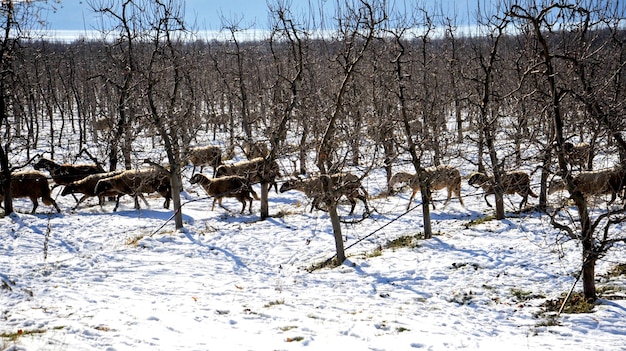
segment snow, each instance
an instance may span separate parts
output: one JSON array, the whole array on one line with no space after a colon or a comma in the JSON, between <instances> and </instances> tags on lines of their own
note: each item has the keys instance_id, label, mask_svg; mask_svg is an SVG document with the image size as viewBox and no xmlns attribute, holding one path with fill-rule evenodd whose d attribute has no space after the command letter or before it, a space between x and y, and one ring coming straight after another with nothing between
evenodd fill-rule
<instances>
[{"instance_id":1,"label":"snow","mask_svg":"<svg viewBox=\"0 0 626 351\"><path fill-rule=\"evenodd\" d=\"M377 195L384 189L384 172L375 169L365 180L374 213L361 221L362 203L358 203L354 216L348 216L349 205L340 204L340 214L347 223L342 227L348 258L340 267L306 270L334 256L335 244L327 212L309 210L310 202L301 192L269 193L270 218L259 221L259 201L253 203L254 214L238 214L242 206L234 199L223 200L230 212L216 206L215 211L200 187L188 183L191 169L186 169L183 198L184 230L175 231L171 210L162 208L163 198L149 197L150 208L134 209L131 197L123 198L118 212L112 212L113 203L106 203L102 210L93 198L73 212L74 198L59 196L60 188L53 190L62 214L42 204L33 216L29 199L15 199L16 213L0 219L0 329L0 349L9 350L327 350L331 349L368 350L626 350L626 300L600 300L591 314L562 314L556 323L548 323L540 304L570 291L581 264L581 246L553 229L546 214L537 213L512 214L521 198L507 196L507 220L479 221L493 212L476 189L463 182L464 207L455 199L443 207L446 190L436 192L437 206L432 212L433 239L416 241L416 247L384 248L378 256L375 249L398 237L422 233L421 206L405 214L410 191L387 197ZM597 264L598 287L609 286L626 289L624 276L606 278L604 274L626 258L624 246L617 246ZM520 300L515 293L531 294L529 300Z\"/></svg>"}]
</instances>

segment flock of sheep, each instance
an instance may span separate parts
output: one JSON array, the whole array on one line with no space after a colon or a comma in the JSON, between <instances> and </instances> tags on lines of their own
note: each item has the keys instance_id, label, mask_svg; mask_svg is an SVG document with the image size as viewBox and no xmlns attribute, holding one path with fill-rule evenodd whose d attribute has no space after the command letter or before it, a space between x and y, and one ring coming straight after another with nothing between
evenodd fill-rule
<instances>
[{"instance_id":1,"label":"flock of sheep","mask_svg":"<svg viewBox=\"0 0 626 351\"><path fill-rule=\"evenodd\" d=\"M339 196L345 196L351 204L350 215L354 212L357 200L362 201L368 213L369 209L367 202L368 194L356 174L340 173L302 179L298 178L285 181L279 189L276 181L281 175L278 163L266 160L267 150L256 146L256 150L244 149L250 160L227 164L222 163L222 149L216 146L190 148L187 159L194 166L190 183L199 185L213 198L212 211L216 202L223 208L222 201L224 197L236 198L242 205L241 214L247 207L252 214L252 201L259 198L251 184L264 182L282 193L291 190L303 191L312 201L311 209L321 209L320 204L326 202L328 194L323 191L324 184L331 184ZM164 208L169 208L172 192L168 172L161 167L107 172L98 165L82 165L60 164L45 158L40 158L31 170L12 173L10 188L13 198L29 197L33 204L32 213L36 212L39 197L45 205L52 206L60 213L60 208L52 197L47 175L40 170L46 170L56 185L64 186L61 195L82 194L73 209L90 197L98 197L101 207L106 197L116 197L116 204L113 211L117 210L120 198L126 194L135 198L135 208L139 208L139 197L147 204L143 195L156 192L165 198ZM590 146L584 143L578 144L565 143L563 149L570 165L580 167L581 171L573 177L574 185L586 196L611 194L610 204L619 196L625 198L626 172L620 168L591 171L583 171L589 162ZM461 175L458 169L448 164L423 169L423 176L431 190L447 189L448 194L446 204L455 195L464 206L461 194ZM522 171L513 171L502 174L501 181L503 194L519 194L522 198L520 209L528 202L528 196L537 197L531 188L529 175ZM417 175L399 171L389 181L390 190L399 185L408 185L412 190L407 210L420 187ZM494 177L477 171L468 176L469 185L483 188L486 204L491 207L487 196L494 194ZM565 183L561 179L550 182L549 194L566 189ZM203 166L212 166L213 178L195 171L198 165L202 173ZM5 196L0 187L0 203Z\"/></svg>"}]
</instances>

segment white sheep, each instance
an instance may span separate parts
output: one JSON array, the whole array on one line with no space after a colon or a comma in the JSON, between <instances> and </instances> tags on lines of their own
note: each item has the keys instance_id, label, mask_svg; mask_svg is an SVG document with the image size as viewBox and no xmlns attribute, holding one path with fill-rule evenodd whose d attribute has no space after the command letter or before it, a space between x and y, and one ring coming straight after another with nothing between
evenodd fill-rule
<instances>
[{"instance_id":1,"label":"white sheep","mask_svg":"<svg viewBox=\"0 0 626 351\"><path fill-rule=\"evenodd\" d=\"M142 194L157 192L165 198L164 208L169 208L171 197L171 185L169 175L165 172L151 168L147 169L133 170L126 170L117 175L99 180L96 184L95 193L98 196L116 192L119 194L113 211L116 211L119 205L119 199L124 195L132 195L135 199L135 209L139 208L138 196L143 199L144 203L147 203Z\"/></svg>"},{"instance_id":2,"label":"white sheep","mask_svg":"<svg viewBox=\"0 0 626 351\"><path fill-rule=\"evenodd\" d=\"M354 211L356 204L356 199L361 200L364 204L367 214L369 211L367 200L367 192L356 175L349 173L338 173L330 175L325 175L304 179L292 179L285 182L280 189L281 193L291 190L297 190L302 192L312 199L311 211L315 208L320 210L319 204L328 200L328 195L324 193L323 182L331 182L333 191L337 197L345 196L351 204L351 209L349 213L351 215Z\"/></svg>"},{"instance_id":3,"label":"white sheep","mask_svg":"<svg viewBox=\"0 0 626 351\"><path fill-rule=\"evenodd\" d=\"M464 206L464 205L461 195L461 176L459 170L452 166L448 165L440 165L423 169L425 180L428 183L431 190L440 190L446 188L448 193L444 207L455 193L458 198L460 203ZM399 172L390 178L389 188L392 189L399 184L408 184L412 189L412 193L406 210L408 210L417 192L420 191L420 186L417 174L413 174L404 172Z\"/></svg>"},{"instance_id":4,"label":"white sheep","mask_svg":"<svg viewBox=\"0 0 626 351\"><path fill-rule=\"evenodd\" d=\"M514 194L516 193L523 197L520 203L520 209L527 203L529 195L536 198L539 197L532 190L530 187L530 176L526 173L522 171L513 171L502 174L501 179L501 184L504 194ZM484 198L488 206L492 207L486 197L495 193L495 181L493 176L487 176L486 174L479 172L475 172L470 175L468 182L469 184L475 187L481 187L485 193Z\"/></svg>"},{"instance_id":5,"label":"white sheep","mask_svg":"<svg viewBox=\"0 0 626 351\"><path fill-rule=\"evenodd\" d=\"M202 172L205 165L213 167L214 176L218 166L222 164L222 149L218 146L214 146L210 145L208 146L193 147L189 149L187 158L189 162L193 165L192 173L195 173L196 167L200 165L200 172Z\"/></svg>"},{"instance_id":6,"label":"white sheep","mask_svg":"<svg viewBox=\"0 0 626 351\"><path fill-rule=\"evenodd\" d=\"M84 194L77 202L77 203L73 208L74 211L82 202L91 197L98 196L99 200L99 205L102 207L105 197L110 196L118 196L119 194L114 188L109 192L104 192L98 195L96 192L96 186L99 180L111 177L122 173L124 171L113 171L109 172L101 173L90 175L82 179L70 183L66 185L61 193L62 196L79 193Z\"/></svg>"},{"instance_id":7,"label":"white sheep","mask_svg":"<svg viewBox=\"0 0 626 351\"><path fill-rule=\"evenodd\" d=\"M578 166L582 170L587 169L589 160L591 153L591 145L585 142L574 144L571 142L564 142L563 145L563 150L567 161L570 166Z\"/></svg>"},{"instance_id":8,"label":"white sheep","mask_svg":"<svg viewBox=\"0 0 626 351\"><path fill-rule=\"evenodd\" d=\"M603 170L589 171L583 171L573 176L573 182L575 189L579 190L585 196L594 196L607 194L611 194L610 204L614 202L618 195L624 197L622 193L625 183L626 171L620 168L612 168ZM566 190L567 188L564 180L560 179L555 179L550 182L548 193L552 194L558 191Z\"/></svg>"},{"instance_id":9,"label":"white sheep","mask_svg":"<svg viewBox=\"0 0 626 351\"><path fill-rule=\"evenodd\" d=\"M265 158L260 157L231 164L224 164L219 166L216 171L216 177L220 177L230 175L237 175L246 178L252 185L264 181L270 183L270 188L273 186L278 193L278 187L275 179L280 177L280 170L278 164L274 161L268 163Z\"/></svg>"}]
</instances>

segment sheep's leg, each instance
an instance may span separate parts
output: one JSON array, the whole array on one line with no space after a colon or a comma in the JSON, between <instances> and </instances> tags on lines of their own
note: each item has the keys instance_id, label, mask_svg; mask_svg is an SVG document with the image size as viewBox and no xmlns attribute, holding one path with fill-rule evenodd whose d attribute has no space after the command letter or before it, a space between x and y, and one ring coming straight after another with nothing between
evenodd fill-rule
<instances>
[{"instance_id":1,"label":"sheep's leg","mask_svg":"<svg viewBox=\"0 0 626 351\"><path fill-rule=\"evenodd\" d=\"M33 207L31 213L31 214L35 214L36 210L38 206L38 202L36 198L31 198L31 199L33 203Z\"/></svg>"},{"instance_id":2,"label":"sheep's leg","mask_svg":"<svg viewBox=\"0 0 626 351\"><path fill-rule=\"evenodd\" d=\"M72 208L72 210L76 210L80 204L86 200L89 196L85 195L83 195L78 201L76 205ZM102 202L99 196L100 205L102 206Z\"/></svg>"},{"instance_id":3,"label":"sheep's leg","mask_svg":"<svg viewBox=\"0 0 626 351\"><path fill-rule=\"evenodd\" d=\"M318 206L317 205L318 200L317 197L315 197L312 199L311 210L310 208L310 212L311 214L314 208L315 208L319 210Z\"/></svg>"},{"instance_id":4,"label":"sheep's leg","mask_svg":"<svg viewBox=\"0 0 626 351\"><path fill-rule=\"evenodd\" d=\"M358 195L357 198L361 200L364 204L367 215L368 214L370 213L369 207L368 206L366 197L362 195Z\"/></svg>"},{"instance_id":5,"label":"sheep's leg","mask_svg":"<svg viewBox=\"0 0 626 351\"><path fill-rule=\"evenodd\" d=\"M246 198L244 197L240 198L239 199L239 200L242 204L242 211L241 209L240 214L243 214L245 210L246 204Z\"/></svg>"},{"instance_id":6,"label":"sheep's leg","mask_svg":"<svg viewBox=\"0 0 626 351\"><path fill-rule=\"evenodd\" d=\"M485 194L484 198L488 206L488 207L492 208L493 207L488 200L487 196L491 194Z\"/></svg>"},{"instance_id":7,"label":"sheep's leg","mask_svg":"<svg viewBox=\"0 0 626 351\"><path fill-rule=\"evenodd\" d=\"M52 199L50 199L53 206L54 206L58 213L61 213L61 210L54 199L50 198Z\"/></svg>"},{"instance_id":8,"label":"sheep's leg","mask_svg":"<svg viewBox=\"0 0 626 351\"><path fill-rule=\"evenodd\" d=\"M359 193L357 189L357 195L356 197L361 200L364 204L365 209L367 214L371 213L370 212L367 202L367 198L368 194L364 187L362 186L361 186L358 188L362 191L360 192Z\"/></svg>"},{"instance_id":9,"label":"sheep's leg","mask_svg":"<svg viewBox=\"0 0 626 351\"><path fill-rule=\"evenodd\" d=\"M73 192L72 195L74 199L74 200L78 202L79 200L79 198L78 200Z\"/></svg>"},{"instance_id":10,"label":"sheep's leg","mask_svg":"<svg viewBox=\"0 0 626 351\"><path fill-rule=\"evenodd\" d=\"M520 210L522 210L523 206L527 204L528 198L528 194L525 194L523 197L522 201L520 203Z\"/></svg>"},{"instance_id":11,"label":"sheep's leg","mask_svg":"<svg viewBox=\"0 0 626 351\"><path fill-rule=\"evenodd\" d=\"M243 214L245 210L246 206L246 201L249 197L245 192L244 193L240 193L235 196L236 199L242 204L242 208L240 212L240 214Z\"/></svg>"},{"instance_id":12,"label":"sheep's leg","mask_svg":"<svg viewBox=\"0 0 626 351\"><path fill-rule=\"evenodd\" d=\"M432 201L432 195L429 199L429 200L433 207L433 209L436 209L436 206L434 201Z\"/></svg>"},{"instance_id":13,"label":"sheep's leg","mask_svg":"<svg viewBox=\"0 0 626 351\"><path fill-rule=\"evenodd\" d=\"M617 194L616 192L612 192L611 194L611 198L609 202L608 201L608 205L610 205L616 200Z\"/></svg>"},{"instance_id":14,"label":"sheep's leg","mask_svg":"<svg viewBox=\"0 0 626 351\"><path fill-rule=\"evenodd\" d=\"M146 207L150 207L149 204L145 198L143 194L139 193L141 194L138 194L138 197L141 198L146 206Z\"/></svg>"},{"instance_id":15,"label":"sheep's leg","mask_svg":"<svg viewBox=\"0 0 626 351\"><path fill-rule=\"evenodd\" d=\"M350 198L348 199L351 205L351 209L349 213L349 215L352 215L354 211L356 205L356 201L352 198Z\"/></svg>"},{"instance_id":16,"label":"sheep's leg","mask_svg":"<svg viewBox=\"0 0 626 351\"><path fill-rule=\"evenodd\" d=\"M447 188L447 198L445 202L444 203L444 207L449 203L452 197L453 189L449 188Z\"/></svg>"},{"instance_id":17,"label":"sheep's leg","mask_svg":"<svg viewBox=\"0 0 626 351\"><path fill-rule=\"evenodd\" d=\"M461 192L461 187L459 186L457 187L455 192L458 197L460 203L464 208L465 206L462 199Z\"/></svg>"},{"instance_id":18,"label":"sheep's leg","mask_svg":"<svg viewBox=\"0 0 626 351\"><path fill-rule=\"evenodd\" d=\"M116 199L116 203L114 207L113 212L116 212L119 206L120 200L120 198L125 194L120 194L118 195L117 195Z\"/></svg>"},{"instance_id":19,"label":"sheep's leg","mask_svg":"<svg viewBox=\"0 0 626 351\"><path fill-rule=\"evenodd\" d=\"M222 198L219 198L218 201L219 206L226 210L226 211L231 212L227 207L223 206L222 202Z\"/></svg>"}]
</instances>

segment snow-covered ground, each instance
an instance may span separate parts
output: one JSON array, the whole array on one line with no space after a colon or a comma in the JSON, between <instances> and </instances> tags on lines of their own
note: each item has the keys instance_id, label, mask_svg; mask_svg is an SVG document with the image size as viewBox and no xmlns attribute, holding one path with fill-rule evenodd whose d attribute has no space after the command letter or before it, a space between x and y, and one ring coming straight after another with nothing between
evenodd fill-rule
<instances>
[{"instance_id":1,"label":"snow-covered ground","mask_svg":"<svg viewBox=\"0 0 626 351\"><path fill-rule=\"evenodd\" d=\"M384 172L375 169L364 181L371 197L372 215L361 221L362 204L357 204L356 215L348 216L349 206L341 204L340 213L347 223L342 226L348 258L344 265L307 272L308 268L334 256L335 244L327 212L309 211L309 201L301 192L269 193L270 219L259 221L259 201L253 202L254 214L239 214L240 204L232 198L223 201L233 212L212 206L200 187L189 184L186 170L184 200L184 231L175 231L171 210L162 209L162 198L149 197L150 207L136 210L127 196L115 214L109 202L101 209L94 198L73 212L74 198L58 196L59 187L53 192L63 211L60 215L42 204L35 215L29 214L32 205L28 199L15 199L16 213L0 220L0 349L9 350L364 350L626 350L626 301L600 299L592 314L562 314L556 323L550 322L540 305L571 290L581 264L581 247L552 228L548 216L538 213L511 215L503 221L478 221L491 212L478 191L463 181L464 208L454 199L445 208L440 201L432 212L433 240L417 240L415 247L377 249L395 238L422 233L421 206L405 214L410 191L387 197L377 196L384 188ZM626 290L625 276L602 278L616 264L626 262L626 249L619 245L597 264L598 286ZM507 211L512 211L521 200L516 196L507 197ZM434 193L437 200L445 199L445 190ZM574 291L582 290L580 281Z\"/></svg>"}]
</instances>

